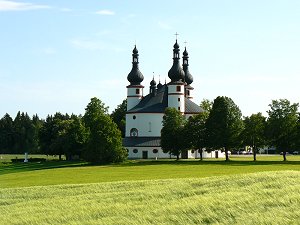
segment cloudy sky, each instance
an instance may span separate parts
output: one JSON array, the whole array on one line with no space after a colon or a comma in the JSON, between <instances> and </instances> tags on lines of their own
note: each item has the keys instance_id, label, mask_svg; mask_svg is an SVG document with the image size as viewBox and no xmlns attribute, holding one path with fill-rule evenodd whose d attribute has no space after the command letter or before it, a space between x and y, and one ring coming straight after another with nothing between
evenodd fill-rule
<instances>
[{"instance_id":1,"label":"cloudy sky","mask_svg":"<svg viewBox=\"0 0 300 225\"><path fill-rule=\"evenodd\" d=\"M98 0L80 1L62 0L58 1L42 0L0 0L0 118L7 112L14 117L19 110L27 112L31 115L36 113L43 118L56 112L82 114L91 97L98 97L112 110L126 98L127 75L131 69L131 55L135 42L140 54L140 68L146 79L142 82L148 94L149 84L154 72L156 80L160 76L163 82L172 64L172 50L175 39L174 33L179 32L178 41L182 50L186 44L190 58L190 71L194 78L195 102L200 103L203 98L213 99L220 95L231 97L246 116L259 112L265 113L272 99L286 98L293 102L300 102L300 1L296 0L225 0L171 0L153 0L149 1L133 0L116 0L104 1Z\"/></svg>"}]
</instances>

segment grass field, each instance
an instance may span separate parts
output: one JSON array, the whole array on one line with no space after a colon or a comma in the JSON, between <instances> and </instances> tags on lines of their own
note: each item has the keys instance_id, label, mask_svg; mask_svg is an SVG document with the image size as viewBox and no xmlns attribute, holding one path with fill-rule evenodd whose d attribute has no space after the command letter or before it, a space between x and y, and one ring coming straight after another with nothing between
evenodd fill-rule
<instances>
[{"instance_id":1,"label":"grass field","mask_svg":"<svg viewBox=\"0 0 300 225\"><path fill-rule=\"evenodd\" d=\"M206 224L299 224L300 214L300 171L278 171L276 172L267 172L239 175L227 175L219 177L184 179L171 179L140 181L130 181L89 184L42 186L22 188L0 188L0 201L1 223L6 225L15 224L95 224Z\"/></svg>"},{"instance_id":2,"label":"grass field","mask_svg":"<svg viewBox=\"0 0 300 225\"><path fill-rule=\"evenodd\" d=\"M252 157L242 156L238 157L232 156L230 162L226 162L222 159L207 159L202 162L198 160L161 160L157 161L145 160L128 161L118 165L93 166L83 162L71 162L52 160L39 163L9 163L9 155L0 164L0 224L127 224L299 224L300 218L300 156L289 156L287 162L282 162L282 156L258 156L258 162L252 162Z\"/></svg>"}]
</instances>

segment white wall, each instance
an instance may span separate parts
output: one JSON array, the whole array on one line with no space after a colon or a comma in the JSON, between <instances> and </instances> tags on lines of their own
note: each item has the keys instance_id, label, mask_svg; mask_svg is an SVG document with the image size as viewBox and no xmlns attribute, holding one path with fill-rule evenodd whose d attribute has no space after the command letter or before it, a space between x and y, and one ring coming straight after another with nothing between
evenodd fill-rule
<instances>
[{"instance_id":1,"label":"white wall","mask_svg":"<svg viewBox=\"0 0 300 225\"><path fill-rule=\"evenodd\" d=\"M156 114L150 113L129 113L131 114L126 114L126 130L125 135L126 137L130 137L130 131L133 127L134 128L138 129L138 136L141 137L159 137L161 136L162 122L164 114L162 113L154 113ZM136 119L132 119L135 115Z\"/></svg>"}]
</instances>

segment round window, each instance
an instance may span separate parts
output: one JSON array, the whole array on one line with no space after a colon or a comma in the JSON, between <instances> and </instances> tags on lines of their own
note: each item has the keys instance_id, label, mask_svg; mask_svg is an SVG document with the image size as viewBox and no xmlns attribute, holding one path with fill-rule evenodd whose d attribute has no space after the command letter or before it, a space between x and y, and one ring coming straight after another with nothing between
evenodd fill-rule
<instances>
[{"instance_id":1,"label":"round window","mask_svg":"<svg viewBox=\"0 0 300 225\"><path fill-rule=\"evenodd\" d=\"M194 151L194 150L192 150L191 152L193 155Z\"/></svg>"},{"instance_id":2,"label":"round window","mask_svg":"<svg viewBox=\"0 0 300 225\"><path fill-rule=\"evenodd\" d=\"M154 154L158 153L158 150L157 149L153 149L153 153L156 153Z\"/></svg>"},{"instance_id":3,"label":"round window","mask_svg":"<svg viewBox=\"0 0 300 225\"><path fill-rule=\"evenodd\" d=\"M138 153L138 149L134 149L133 152L133 153L137 154L135 153Z\"/></svg>"},{"instance_id":4,"label":"round window","mask_svg":"<svg viewBox=\"0 0 300 225\"><path fill-rule=\"evenodd\" d=\"M133 117L134 121L136 118L135 114Z\"/></svg>"}]
</instances>

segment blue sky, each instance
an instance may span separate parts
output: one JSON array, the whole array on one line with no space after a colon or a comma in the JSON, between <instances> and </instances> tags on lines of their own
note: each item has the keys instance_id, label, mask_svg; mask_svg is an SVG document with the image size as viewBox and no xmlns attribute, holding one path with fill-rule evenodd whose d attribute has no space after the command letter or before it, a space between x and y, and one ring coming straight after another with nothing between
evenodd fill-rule
<instances>
[{"instance_id":1,"label":"blue sky","mask_svg":"<svg viewBox=\"0 0 300 225\"><path fill-rule=\"evenodd\" d=\"M156 1L118 0L103 1L99 0L80 1L62 0L58 1L36 0L0 0L0 118L7 112L14 117L19 110L27 112L31 115L36 113L43 118L56 112L82 114L91 97L98 97L112 110L126 98L127 75L131 69L131 55L135 42L140 53L140 68L145 78L143 84L147 94L149 89L149 83L154 73L157 80L159 75L163 81L172 65L172 50L175 39L174 33L179 32L178 41L182 51L186 41L190 59L190 71L194 78L195 102L200 103L203 98L213 99L220 95L231 97L245 116L260 112L265 114L272 99L286 98L293 102L300 102L300 17L300 1L296 0L254 0L250 1L240 0L181 1L173 0Z\"/></svg>"}]
</instances>

